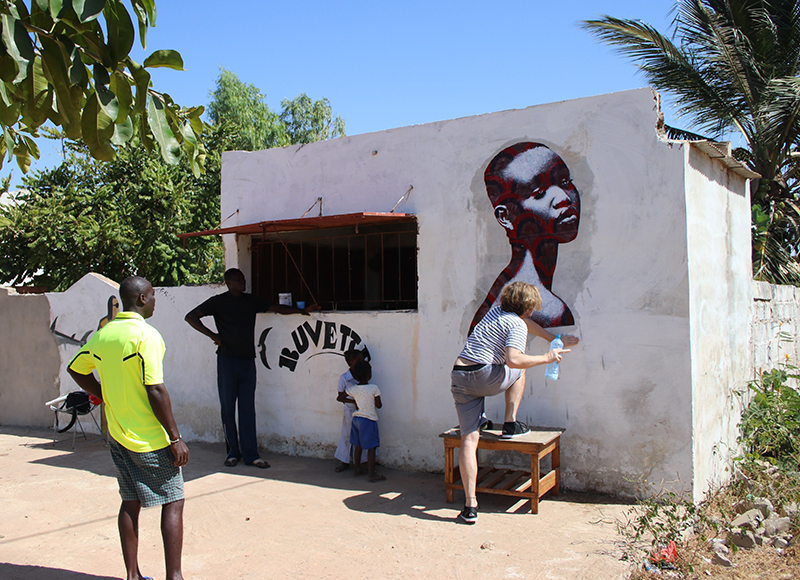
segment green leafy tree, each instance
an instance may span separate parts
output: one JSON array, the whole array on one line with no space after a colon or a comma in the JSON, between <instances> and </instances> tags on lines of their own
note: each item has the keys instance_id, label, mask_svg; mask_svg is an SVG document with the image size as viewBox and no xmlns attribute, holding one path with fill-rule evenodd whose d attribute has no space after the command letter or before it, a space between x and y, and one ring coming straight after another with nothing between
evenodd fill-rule
<instances>
[{"instance_id":1,"label":"green leafy tree","mask_svg":"<svg viewBox=\"0 0 800 580\"><path fill-rule=\"evenodd\" d=\"M97 272L119 281L134 273L145 276L155 285L167 286L217 281L221 276L223 265L222 247L219 238L192 238L184 243L177 238L179 232L211 229L219 225L219 182L220 152L230 138L219 130L213 129L203 136L209 150L208 172L196 177L186 161L178 165L165 165L158 153L141 148L121 148L112 162L97 162L84 144L66 140L67 159L55 169L34 172L24 178L25 188L16 194L14 202L0 208L0 281L15 284L24 282L44 285L54 291L63 291L88 272Z\"/></svg>"},{"instance_id":2,"label":"green leafy tree","mask_svg":"<svg viewBox=\"0 0 800 580\"><path fill-rule=\"evenodd\" d=\"M779 367L759 374L758 379L749 383L749 393L740 393L744 400L749 394L749 400L742 414L738 442L744 446L745 458L753 460L767 460L789 471L797 471L800 467L800 393L790 385L800 380L796 367L785 364Z\"/></svg>"},{"instance_id":3,"label":"green leafy tree","mask_svg":"<svg viewBox=\"0 0 800 580\"><path fill-rule=\"evenodd\" d=\"M279 118L284 125L289 143L294 144L309 143L345 135L345 121L339 116L333 116L331 105L327 98L314 101L304 93L294 99L282 101L282 110Z\"/></svg>"},{"instance_id":4,"label":"green leafy tree","mask_svg":"<svg viewBox=\"0 0 800 580\"><path fill-rule=\"evenodd\" d=\"M0 126L4 134L0 142L0 165L6 155L15 157L23 173L28 171L32 158L40 157L36 140L40 126L48 122L60 128L70 140L83 140L92 158L112 162L119 146L134 140L149 150L157 148L166 162L177 165L183 150L194 173L200 174L205 156L199 137L204 126L200 119L203 107L181 108L167 95L152 90L148 68L161 66L183 71L181 54L173 50L157 50L138 64L129 55L136 38L134 24L122 0L6 0L0 3L0 24L2 35L0 46ZM139 42L146 49L146 32L156 21L155 0L129 0L138 23Z\"/></svg>"},{"instance_id":5,"label":"green leafy tree","mask_svg":"<svg viewBox=\"0 0 800 580\"><path fill-rule=\"evenodd\" d=\"M232 73L222 70L209 111L214 123L204 131L198 144L205 152L205 172L199 175L185 156L177 165L166 165L157 152L140 147L121 147L111 162L96 161L87 145L67 139L61 132L53 136L62 139L68 156L57 168L35 172L23 179L25 189L15 196L15 203L0 208L0 283L31 283L44 285L55 291L65 290L89 271L98 272L118 281L133 274L143 275L156 285L166 286L220 281L223 265L222 244L218 236L189 238L184 242L177 238L178 233L216 229L220 224L220 176L222 152L235 149L252 149L292 143L292 134L307 140L344 133L344 122L333 118L327 100L314 102L301 94L291 116L292 132L287 131L287 125L265 105L260 90L242 82Z\"/></svg>"},{"instance_id":6,"label":"green leafy tree","mask_svg":"<svg viewBox=\"0 0 800 580\"><path fill-rule=\"evenodd\" d=\"M216 82L216 89L209 94L212 98L208 108L209 119L215 124L227 124L239 136L236 149L255 151L287 144L284 128L277 114L272 111L264 101L265 96L256 86L242 82L235 73L222 68Z\"/></svg>"},{"instance_id":7,"label":"green leafy tree","mask_svg":"<svg viewBox=\"0 0 800 580\"><path fill-rule=\"evenodd\" d=\"M796 0L682 0L676 3L672 40L646 23L607 16L581 24L601 41L614 45L621 53L634 61L652 86L674 97L679 114L710 140L723 140L732 132L740 132L747 146L735 150L734 155L763 178L752 183L751 196L753 204L753 257L754 277L776 283L800 284L800 205L798 201L798 138L800 134L800 2ZM668 134L674 138L707 138L697 133L669 127Z\"/></svg>"},{"instance_id":8,"label":"green leafy tree","mask_svg":"<svg viewBox=\"0 0 800 580\"><path fill-rule=\"evenodd\" d=\"M291 100L283 100L280 114L273 112L265 102L265 96L256 86L241 81L235 73L222 68L216 82L216 89L210 93L212 99L208 107L208 118L216 125L227 125L229 130L239 137L233 148L242 150L253 151L296 144L308 143L345 135L345 121L339 116L334 116L329 100L325 98L314 101L304 93Z\"/></svg>"}]
</instances>

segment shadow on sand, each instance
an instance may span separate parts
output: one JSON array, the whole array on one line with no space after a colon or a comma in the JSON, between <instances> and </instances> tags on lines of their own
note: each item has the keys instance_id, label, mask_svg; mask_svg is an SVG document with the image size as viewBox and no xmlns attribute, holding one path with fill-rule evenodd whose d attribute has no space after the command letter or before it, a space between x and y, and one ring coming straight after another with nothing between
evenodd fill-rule
<instances>
[{"instance_id":1,"label":"shadow on sand","mask_svg":"<svg viewBox=\"0 0 800 580\"><path fill-rule=\"evenodd\" d=\"M351 510L369 513L383 513L391 515L402 515L433 521L456 521L463 497L457 493L454 504L446 504L443 476L439 473L401 471L380 467L379 472L388 476L385 481L370 483L364 476L354 477L352 470L335 473L336 460L286 456L262 452L262 456L273 466L268 469L260 469L240 463L233 468L223 467L224 447L222 443L189 443L190 461L184 469L184 479L188 482L221 472L241 479L240 485L257 485L260 480L272 480L353 492L343 502ZM34 463L68 469L86 470L103 476L115 478L115 471L106 443L98 436L93 440L71 449L71 442L58 441L54 447L57 452ZM527 513L530 508L529 502L502 496L486 496L481 498L481 512L494 512ZM546 495L542 500L615 505L629 502L602 495L562 491L560 496ZM20 430L20 435L37 438L35 443L26 443L31 448L54 449L52 439L40 430Z\"/></svg>"},{"instance_id":2,"label":"shadow on sand","mask_svg":"<svg viewBox=\"0 0 800 580\"><path fill-rule=\"evenodd\" d=\"M62 569L36 566L12 564L0 562L0 577L4 580L117 580L116 577L102 576L91 574L71 571Z\"/></svg>"}]
</instances>

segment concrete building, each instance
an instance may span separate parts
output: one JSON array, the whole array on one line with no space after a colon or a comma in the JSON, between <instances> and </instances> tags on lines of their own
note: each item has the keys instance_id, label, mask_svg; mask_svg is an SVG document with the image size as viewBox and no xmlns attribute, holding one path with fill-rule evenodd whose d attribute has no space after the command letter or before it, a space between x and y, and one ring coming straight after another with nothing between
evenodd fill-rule
<instances>
[{"instance_id":1,"label":"concrete building","mask_svg":"<svg viewBox=\"0 0 800 580\"><path fill-rule=\"evenodd\" d=\"M222 159L222 214L227 266L242 268L253 290L273 300L290 293L292 301L319 302L324 311L311 317L260 315L257 321L258 365L257 413L261 446L272 451L332 458L341 422L341 405L335 402L337 376L346 369L341 353L351 345L368 348L384 404L380 413L381 461L393 467L441 471L443 462L440 432L456 424L448 376L473 322L507 279L526 279L542 287L547 307L541 322L582 341L564 358L559 381L545 381L542 366L529 371L519 419L535 425L564 428L561 464L564 484L569 488L629 495L663 486L688 491L698 500L710 484L722 481L736 437L738 391L753 377L750 209L746 180L753 175L729 156L724 146L706 143L668 142L659 136L660 116L657 94L643 89L258 152L229 152ZM159 288L154 323L167 343L166 379L184 438L221 441L216 391L214 345L182 322L185 312L225 287ZM52 330L78 340L57 345L62 369L86 330L94 330L114 289L98 277L87 277L62 296L50 295ZM497 397L486 404L489 418L502 421L503 401ZM549 346L538 338L529 343L529 352L545 352ZM562 175L540 171L557 156ZM539 179L524 196L513 183ZM538 231L535 243L521 244L527 227ZM548 186L558 184L563 198L548 201ZM19 297L0 296L0 310ZM67 378L59 389L73 389Z\"/></svg>"}]
</instances>

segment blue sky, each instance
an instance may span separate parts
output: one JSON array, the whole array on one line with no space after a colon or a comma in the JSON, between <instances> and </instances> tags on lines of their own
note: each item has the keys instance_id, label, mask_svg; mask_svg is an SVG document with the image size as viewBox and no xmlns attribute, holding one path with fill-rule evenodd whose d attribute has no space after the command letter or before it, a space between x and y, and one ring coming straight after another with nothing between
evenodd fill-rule
<instances>
[{"instance_id":1,"label":"blue sky","mask_svg":"<svg viewBox=\"0 0 800 580\"><path fill-rule=\"evenodd\" d=\"M149 31L147 51L136 48L133 57L141 63L145 55L157 49L176 49L182 54L186 71L153 70L154 89L168 93L181 105L206 105L221 65L237 74L242 80L260 88L272 110L279 110L281 101L305 93L314 99L328 97L335 113L345 118L348 135L352 135L624 90L646 86L636 67L578 27L577 21L605 15L643 20L665 33L671 28L673 0L566 0L551 2L510 0L502 3L471 1L303 1L241 0L237 2L214 0L157 0L157 26ZM54 166L60 159L51 147L36 167Z\"/></svg>"}]
</instances>

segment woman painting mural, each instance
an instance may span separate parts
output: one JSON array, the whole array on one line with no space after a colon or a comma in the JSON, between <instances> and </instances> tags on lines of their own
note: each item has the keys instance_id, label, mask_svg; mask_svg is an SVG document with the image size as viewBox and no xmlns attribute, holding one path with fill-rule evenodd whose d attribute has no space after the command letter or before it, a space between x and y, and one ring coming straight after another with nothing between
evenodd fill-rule
<instances>
[{"instance_id":1,"label":"woman painting mural","mask_svg":"<svg viewBox=\"0 0 800 580\"><path fill-rule=\"evenodd\" d=\"M541 309L534 311L529 318L543 328L574 325L574 317L565 303L551 291L559 244L573 241L577 235L580 215L580 202L579 193L572 182L569 170L561 158L545 145L531 142L522 142L506 148L493 158L485 171L485 182L488 196L494 208L496 219L506 230L512 250L510 264L500 273L475 316L470 327L470 332L491 308L499 303L500 294L506 285L516 281L522 281L534 285L539 291L542 301Z\"/></svg>"}]
</instances>

